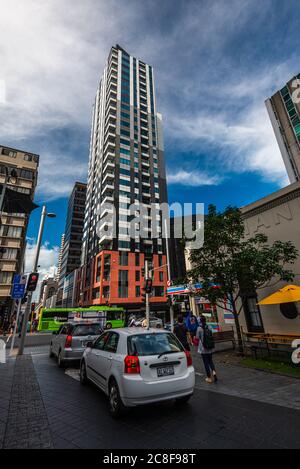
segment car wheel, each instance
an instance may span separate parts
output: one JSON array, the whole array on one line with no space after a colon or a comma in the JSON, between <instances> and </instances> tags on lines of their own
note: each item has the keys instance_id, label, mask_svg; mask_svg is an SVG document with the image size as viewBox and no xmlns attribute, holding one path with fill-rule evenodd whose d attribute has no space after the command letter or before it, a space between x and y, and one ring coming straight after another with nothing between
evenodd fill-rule
<instances>
[{"instance_id":1,"label":"car wheel","mask_svg":"<svg viewBox=\"0 0 300 469\"><path fill-rule=\"evenodd\" d=\"M82 385L86 385L88 382L87 374L86 369L86 365L84 361L83 360L80 366L80 382Z\"/></svg>"},{"instance_id":2,"label":"car wheel","mask_svg":"<svg viewBox=\"0 0 300 469\"><path fill-rule=\"evenodd\" d=\"M58 364L59 368L65 368L65 364L64 360L63 360L61 355L61 351L59 351L58 358Z\"/></svg>"},{"instance_id":3,"label":"car wheel","mask_svg":"<svg viewBox=\"0 0 300 469\"><path fill-rule=\"evenodd\" d=\"M107 323L106 326L106 330L108 330L112 329L112 324L111 323Z\"/></svg>"},{"instance_id":4,"label":"car wheel","mask_svg":"<svg viewBox=\"0 0 300 469\"><path fill-rule=\"evenodd\" d=\"M109 387L109 406L110 414L111 414L113 418L117 418L121 417L124 413L125 409L125 407L121 399L118 386L115 380L112 380Z\"/></svg>"},{"instance_id":5,"label":"car wheel","mask_svg":"<svg viewBox=\"0 0 300 469\"><path fill-rule=\"evenodd\" d=\"M192 396L193 395L187 395L189 396L180 397L182 398L177 398L175 402L176 402L176 405L182 405L187 404L190 400Z\"/></svg>"}]
</instances>

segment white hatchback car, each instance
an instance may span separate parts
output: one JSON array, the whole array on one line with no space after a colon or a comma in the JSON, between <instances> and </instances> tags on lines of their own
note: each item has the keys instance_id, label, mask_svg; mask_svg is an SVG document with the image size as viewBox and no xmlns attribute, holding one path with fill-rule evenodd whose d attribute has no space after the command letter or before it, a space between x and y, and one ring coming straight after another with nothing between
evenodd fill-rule
<instances>
[{"instance_id":1,"label":"white hatchback car","mask_svg":"<svg viewBox=\"0 0 300 469\"><path fill-rule=\"evenodd\" d=\"M94 343L88 343L80 364L80 382L85 385L89 379L109 396L109 406L111 414L116 417L123 413L125 408L175 399L179 403L186 403L193 394L195 383L195 373L190 352L186 352L174 334L167 331L154 329L147 330L140 328L127 328L123 329L113 329L103 333Z\"/></svg>"}]
</instances>

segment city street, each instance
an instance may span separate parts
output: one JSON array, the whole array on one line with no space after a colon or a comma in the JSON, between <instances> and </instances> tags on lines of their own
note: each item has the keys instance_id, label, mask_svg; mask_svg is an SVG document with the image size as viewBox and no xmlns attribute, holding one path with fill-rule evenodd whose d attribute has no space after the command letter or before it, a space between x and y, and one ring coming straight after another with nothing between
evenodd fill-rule
<instances>
[{"instance_id":1,"label":"city street","mask_svg":"<svg viewBox=\"0 0 300 469\"><path fill-rule=\"evenodd\" d=\"M171 403L134 409L119 421L114 421L108 413L106 397L92 385L82 387L78 380L78 372L75 368L64 370L58 368L55 360L49 360L47 347L26 348L27 355L20 360L11 359L4 365L0 365L0 447L9 448L21 447L42 448L100 448L104 449L123 448L160 448L177 449L194 448L299 448L300 416L300 401L298 396L299 380L246 369L231 365L219 365L221 383L211 386L204 385L200 360L196 358L197 380L195 394L189 405L182 407L176 407Z\"/></svg>"}]
</instances>

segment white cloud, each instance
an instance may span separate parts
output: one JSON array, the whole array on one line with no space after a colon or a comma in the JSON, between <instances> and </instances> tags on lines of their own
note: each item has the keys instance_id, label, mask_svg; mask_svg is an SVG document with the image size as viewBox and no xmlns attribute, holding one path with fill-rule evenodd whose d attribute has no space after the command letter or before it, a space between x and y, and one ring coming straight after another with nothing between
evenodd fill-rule
<instances>
[{"instance_id":1,"label":"white cloud","mask_svg":"<svg viewBox=\"0 0 300 469\"><path fill-rule=\"evenodd\" d=\"M0 104L0 142L41 154L38 191L41 196L50 199L68 195L75 179L85 179L87 174L88 141L83 143L79 151L68 148L68 142L58 150L53 144L51 131L67 128L89 131L91 120L91 110L97 85L111 46L118 42L130 52L153 64L155 71L159 109L163 111L165 119L164 127L170 143L185 149L190 148L201 154L210 145L215 149L217 166L215 170L204 168L204 174L218 174L222 179L224 171L254 171L280 183L285 179L285 172L273 133L263 106L263 100L294 72L290 66L298 61L292 60L286 64L267 64L261 73L257 72L259 64L252 75L242 58L238 63L230 56L239 33L247 31L248 22L263 27L264 14L269 15L270 0L262 2L255 0L214 0L181 2L177 0L175 10L172 1L156 2L150 0L123 2L116 0L23 0L0 0L1 21L0 38L0 82L5 80L6 102ZM195 179L201 180L201 160L195 160ZM244 101L243 115L232 112L235 105L238 109Z\"/></svg>"},{"instance_id":2,"label":"white cloud","mask_svg":"<svg viewBox=\"0 0 300 469\"><path fill-rule=\"evenodd\" d=\"M58 246L50 247L47 242L42 245L40 252L39 261L39 280L38 287L34 295L34 299L38 299L39 295L40 286L43 280L48 277L54 277L57 271L58 259L60 249ZM25 272L29 273L33 270L34 259L36 251L36 241L32 239L27 239L27 243L25 257Z\"/></svg>"},{"instance_id":3,"label":"white cloud","mask_svg":"<svg viewBox=\"0 0 300 469\"><path fill-rule=\"evenodd\" d=\"M264 102L274 91L274 82L279 86L289 77L287 66L276 67L272 76L272 70L264 76L259 76L251 81L251 77L231 86L215 87L215 99L218 104L218 110L209 109L198 112L194 112L190 115L173 115L169 124L169 130L173 140L186 149L192 150L197 153L201 148L203 153L208 148L216 153L212 163L215 167L216 173L221 175L230 172L242 173L246 171L256 172L271 181L276 182L280 185L286 185L288 181L286 170L283 161ZM232 106L235 101L236 109ZM271 78L274 74L274 81ZM209 90L213 93L213 89Z\"/></svg>"},{"instance_id":4,"label":"white cloud","mask_svg":"<svg viewBox=\"0 0 300 469\"><path fill-rule=\"evenodd\" d=\"M204 172L180 170L174 173L169 173L167 176L167 180L169 184L173 184L180 185L195 187L206 186L217 185L221 182L221 178L217 176L210 176Z\"/></svg>"}]
</instances>

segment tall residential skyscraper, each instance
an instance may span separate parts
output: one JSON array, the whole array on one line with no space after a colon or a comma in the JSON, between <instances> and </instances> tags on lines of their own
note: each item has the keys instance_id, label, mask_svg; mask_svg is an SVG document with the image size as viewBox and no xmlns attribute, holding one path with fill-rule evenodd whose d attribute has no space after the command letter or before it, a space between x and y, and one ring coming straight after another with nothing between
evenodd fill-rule
<instances>
[{"instance_id":1,"label":"tall residential skyscraper","mask_svg":"<svg viewBox=\"0 0 300 469\"><path fill-rule=\"evenodd\" d=\"M154 283L153 309L166 302L165 289L167 280L165 266L165 244L161 238L140 239L129 237L127 232L130 222L130 204L139 203L150 211L151 204L159 204L167 201L166 179L161 115L156 110L155 90L153 68L142 61L131 56L118 45L111 49L107 62L96 96L93 115L90 150L87 197L84 230L82 263L85 267L81 304L125 304L130 308L142 306L141 292L143 285L142 271L146 257L155 268ZM112 238L109 234L98 235L97 230L108 210L100 210L108 203L113 204L116 212L115 230L117 235Z\"/></svg>"},{"instance_id":2,"label":"tall residential skyscraper","mask_svg":"<svg viewBox=\"0 0 300 469\"><path fill-rule=\"evenodd\" d=\"M61 275L62 263L62 259L65 242L65 234L62 234L61 238L61 242L60 247L58 259L58 265L57 269L56 278L55 278L58 283Z\"/></svg>"},{"instance_id":3,"label":"tall residential skyscraper","mask_svg":"<svg viewBox=\"0 0 300 469\"><path fill-rule=\"evenodd\" d=\"M64 283L64 279L81 265L82 243L83 233L84 217L87 185L84 183L76 182L69 199L64 238L64 242L61 254L61 263L59 275L59 288L62 288Z\"/></svg>"},{"instance_id":4,"label":"tall residential skyscraper","mask_svg":"<svg viewBox=\"0 0 300 469\"><path fill-rule=\"evenodd\" d=\"M284 88L279 91L266 101L266 105L272 124L281 153L285 164L290 181L292 184L300 179L300 94L299 90L300 82L300 74L288 82Z\"/></svg>"},{"instance_id":5,"label":"tall residential skyscraper","mask_svg":"<svg viewBox=\"0 0 300 469\"><path fill-rule=\"evenodd\" d=\"M10 296L13 277L15 273L21 273L23 269L24 256L26 243L26 236L28 221L29 217L24 214L6 213L0 211L0 316L0 323L2 318L11 312L12 301ZM0 146L0 184L4 184L7 172L7 170L10 175L12 170L16 171L16 177L8 179L8 188L28 195L33 200L37 182L39 159L38 155L2 146Z\"/></svg>"}]
</instances>

